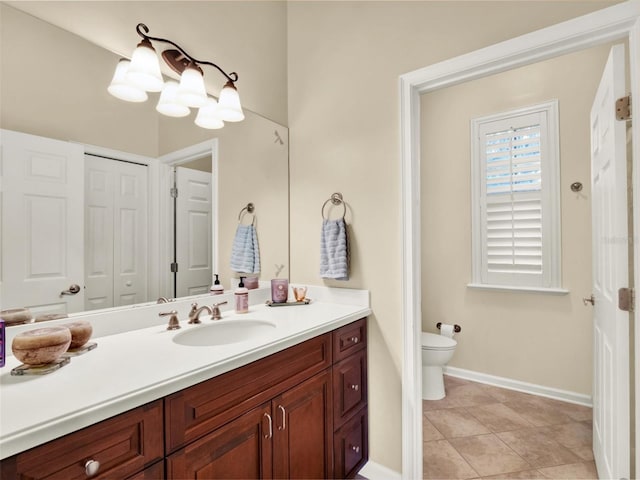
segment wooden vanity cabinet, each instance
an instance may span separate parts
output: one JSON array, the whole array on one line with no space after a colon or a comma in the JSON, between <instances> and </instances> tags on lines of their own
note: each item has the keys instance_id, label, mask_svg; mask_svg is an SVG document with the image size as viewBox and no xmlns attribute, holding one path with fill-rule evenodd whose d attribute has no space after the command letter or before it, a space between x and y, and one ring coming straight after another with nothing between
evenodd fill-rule
<instances>
[{"instance_id":1,"label":"wooden vanity cabinet","mask_svg":"<svg viewBox=\"0 0 640 480\"><path fill-rule=\"evenodd\" d=\"M218 428L209 434L181 449L167 458L167 478L182 479L222 478L226 479L315 478L333 478L332 467L331 372L326 370L234 420Z\"/></svg>"},{"instance_id":2,"label":"wooden vanity cabinet","mask_svg":"<svg viewBox=\"0 0 640 480\"><path fill-rule=\"evenodd\" d=\"M111 478L143 480L149 479L256 478L352 478L368 459L366 319L361 319L331 332L321 335L148 404L11 457L0 462L0 479L38 479ZM91 459L101 462L98 473L88 478L85 465Z\"/></svg>"}]
</instances>

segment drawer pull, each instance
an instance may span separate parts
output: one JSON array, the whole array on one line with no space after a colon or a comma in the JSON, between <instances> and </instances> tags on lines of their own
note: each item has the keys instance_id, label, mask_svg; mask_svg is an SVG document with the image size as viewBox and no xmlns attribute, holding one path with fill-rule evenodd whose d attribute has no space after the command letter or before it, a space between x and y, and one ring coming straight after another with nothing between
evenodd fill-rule
<instances>
[{"instance_id":1,"label":"drawer pull","mask_svg":"<svg viewBox=\"0 0 640 480\"><path fill-rule=\"evenodd\" d=\"M269 424L268 434L265 434L264 437L266 439L272 438L273 434L272 424L272 420L271 416L267 413L264 413L264 416L267 417Z\"/></svg>"},{"instance_id":2,"label":"drawer pull","mask_svg":"<svg viewBox=\"0 0 640 480\"><path fill-rule=\"evenodd\" d=\"M359 385L357 384L353 384L349 385L349 388L355 391L358 391L359 389Z\"/></svg>"},{"instance_id":3,"label":"drawer pull","mask_svg":"<svg viewBox=\"0 0 640 480\"><path fill-rule=\"evenodd\" d=\"M351 450L355 452L355 453L359 453L360 452L360 448L359 446L351 445Z\"/></svg>"},{"instance_id":4,"label":"drawer pull","mask_svg":"<svg viewBox=\"0 0 640 480\"><path fill-rule=\"evenodd\" d=\"M357 344L359 342L359 338L358 336L354 336L349 339L352 343Z\"/></svg>"},{"instance_id":5,"label":"drawer pull","mask_svg":"<svg viewBox=\"0 0 640 480\"><path fill-rule=\"evenodd\" d=\"M100 462L92 459L91 459L85 463L85 472L87 477L92 477L96 475L99 471L100 467Z\"/></svg>"},{"instance_id":6,"label":"drawer pull","mask_svg":"<svg viewBox=\"0 0 640 480\"><path fill-rule=\"evenodd\" d=\"M285 408L281 405L279 405L278 408L282 413L282 422L281 426L278 427L278 430L285 430L286 428L286 412Z\"/></svg>"}]
</instances>

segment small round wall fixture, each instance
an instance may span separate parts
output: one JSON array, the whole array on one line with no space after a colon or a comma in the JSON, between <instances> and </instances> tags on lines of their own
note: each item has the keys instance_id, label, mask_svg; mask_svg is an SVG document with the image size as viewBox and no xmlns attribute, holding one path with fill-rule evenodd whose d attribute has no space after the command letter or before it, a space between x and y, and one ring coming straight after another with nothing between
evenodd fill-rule
<instances>
[{"instance_id":1,"label":"small round wall fixture","mask_svg":"<svg viewBox=\"0 0 640 480\"><path fill-rule=\"evenodd\" d=\"M580 192L583 188L583 184L580 182L575 182L571 184L570 187L573 192Z\"/></svg>"}]
</instances>

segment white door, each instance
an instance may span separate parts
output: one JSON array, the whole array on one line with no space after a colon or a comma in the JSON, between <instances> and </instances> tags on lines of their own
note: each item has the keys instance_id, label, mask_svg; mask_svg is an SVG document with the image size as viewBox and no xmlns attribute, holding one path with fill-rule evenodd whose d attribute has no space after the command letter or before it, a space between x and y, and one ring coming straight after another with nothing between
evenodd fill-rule
<instances>
[{"instance_id":1,"label":"white door","mask_svg":"<svg viewBox=\"0 0 640 480\"><path fill-rule=\"evenodd\" d=\"M199 294L208 293L212 282L212 173L181 167L176 167L176 184L178 191L176 206L176 240L177 246L176 255L178 266L176 289L178 297Z\"/></svg>"},{"instance_id":2,"label":"white door","mask_svg":"<svg viewBox=\"0 0 640 480\"><path fill-rule=\"evenodd\" d=\"M83 147L76 144L5 130L0 132L1 157L0 162L2 203L1 214L2 276L0 305L3 309L15 307L30 307L34 316L40 314L62 314L84 310L83 227L84 192ZM80 287L78 293L72 294L70 286L75 284Z\"/></svg>"},{"instance_id":3,"label":"white door","mask_svg":"<svg viewBox=\"0 0 640 480\"><path fill-rule=\"evenodd\" d=\"M146 166L88 155L86 155L86 236L85 247L86 269L86 310L139 303L148 301L148 283L147 172Z\"/></svg>"},{"instance_id":4,"label":"white door","mask_svg":"<svg viewBox=\"0 0 640 480\"><path fill-rule=\"evenodd\" d=\"M593 449L599 477L611 479L630 478L629 388L629 313L618 309L617 303L618 289L628 285L627 174L625 135L625 122L615 120L615 100L625 95L625 55L624 46L619 45L612 47L591 111L592 203L594 324Z\"/></svg>"}]
</instances>

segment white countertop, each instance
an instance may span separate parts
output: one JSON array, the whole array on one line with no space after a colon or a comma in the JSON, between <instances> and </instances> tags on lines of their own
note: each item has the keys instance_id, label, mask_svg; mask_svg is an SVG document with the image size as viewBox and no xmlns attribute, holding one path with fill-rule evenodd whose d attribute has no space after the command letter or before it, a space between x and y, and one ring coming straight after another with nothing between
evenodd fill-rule
<instances>
[{"instance_id":1,"label":"white countertop","mask_svg":"<svg viewBox=\"0 0 640 480\"><path fill-rule=\"evenodd\" d=\"M182 329L166 331L167 316L158 325L92 338L98 348L73 358L69 364L47 375L12 376L9 371L20 364L13 356L8 357L6 364L0 371L0 458L5 458L221 374L352 322L370 314L368 291L311 287L307 296L314 299L311 304L302 306L270 307L263 304L252 305L248 314L236 314L232 311L223 311L223 322L244 319L264 320L274 324L273 332L243 342L220 346L184 346L173 342L173 337L191 329L205 328L215 322L207 315L201 315L202 324L188 326L185 315L179 316ZM129 317L145 315L141 310L130 310ZM101 320L96 316L86 318L93 323ZM129 324L135 328L135 319L129 318ZM8 335L7 351L10 346Z\"/></svg>"}]
</instances>

